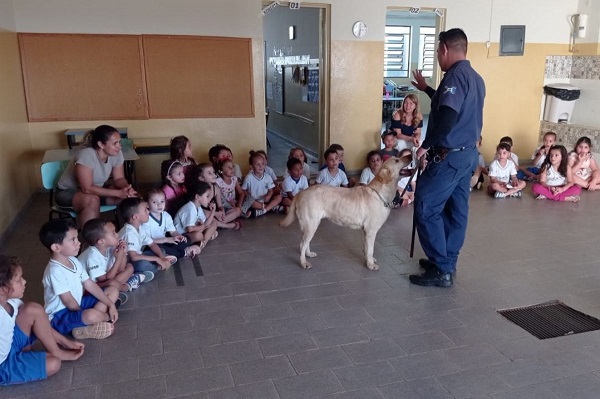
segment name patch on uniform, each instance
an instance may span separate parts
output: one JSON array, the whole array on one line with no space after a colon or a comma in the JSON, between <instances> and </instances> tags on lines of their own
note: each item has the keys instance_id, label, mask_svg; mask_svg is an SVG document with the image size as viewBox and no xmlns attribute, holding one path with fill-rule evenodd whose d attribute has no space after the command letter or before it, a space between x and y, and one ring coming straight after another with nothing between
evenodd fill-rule
<instances>
[{"instance_id":1,"label":"name patch on uniform","mask_svg":"<svg viewBox=\"0 0 600 399\"><path fill-rule=\"evenodd\" d=\"M447 93L454 94L456 93L456 86L451 87L445 86L444 85L444 89L443 94Z\"/></svg>"}]
</instances>

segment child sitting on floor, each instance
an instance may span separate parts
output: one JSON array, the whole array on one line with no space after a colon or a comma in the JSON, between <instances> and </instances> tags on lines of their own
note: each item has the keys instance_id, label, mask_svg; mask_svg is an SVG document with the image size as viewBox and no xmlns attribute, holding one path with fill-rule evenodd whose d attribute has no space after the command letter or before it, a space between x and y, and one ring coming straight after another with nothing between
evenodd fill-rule
<instances>
[{"instance_id":1,"label":"child sitting on floor","mask_svg":"<svg viewBox=\"0 0 600 399\"><path fill-rule=\"evenodd\" d=\"M216 205L211 201L212 197L212 186L206 182L198 181L194 186L190 186L188 194L190 200L178 211L174 220L174 224L176 229L179 234L186 234L192 242L198 243L202 250L210 240L214 240L218 236L217 229L217 225L214 220ZM202 207L208 208L207 214L203 211Z\"/></svg>"},{"instance_id":2,"label":"child sitting on floor","mask_svg":"<svg viewBox=\"0 0 600 399\"><path fill-rule=\"evenodd\" d=\"M578 139L573 152L569 153L569 165L572 170L574 183L590 191L594 191L600 188L600 171L596 162L591 153L591 140L585 136Z\"/></svg>"},{"instance_id":3,"label":"child sitting on floor","mask_svg":"<svg viewBox=\"0 0 600 399\"><path fill-rule=\"evenodd\" d=\"M245 216L259 217L272 210L276 213L281 213L285 212L285 208L281 206L282 196L274 193L275 184L270 176L265 173L266 162L264 158L261 154L255 152L250 155L249 160L252 169L245 178L242 187L246 196L253 199L250 214Z\"/></svg>"},{"instance_id":4,"label":"child sitting on floor","mask_svg":"<svg viewBox=\"0 0 600 399\"><path fill-rule=\"evenodd\" d=\"M44 272L42 281L44 289L45 310L50 320L51 326L61 334L71 334L78 339L84 339L88 338L101 339L110 336L114 330L114 324L118 318L117 307L128 299L124 293L119 293L117 288L109 286L103 290L93 281L89 277L85 269L76 257L80 248L77 229L71 219L56 219L45 223L39 231L39 238L43 245L51 251L51 258Z\"/></svg>"},{"instance_id":5,"label":"child sitting on floor","mask_svg":"<svg viewBox=\"0 0 600 399\"><path fill-rule=\"evenodd\" d=\"M119 240L114 224L101 218L95 218L86 222L83 228L83 236L89 247L79 255L78 259L83 264L91 279L95 282L102 288L109 286L113 286L121 291L131 291L138 288L142 282L149 282L154 278L154 274L149 271L141 273L134 273L133 266L127 262L127 255L124 241Z\"/></svg>"},{"instance_id":6,"label":"child sitting on floor","mask_svg":"<svg viewBox=\"0 0 600 399\"><path fill-rule=\"evenodd\" d=\"M525 188L526 182L517 179L517 171L516 166L510 157L510 145L502 141L497 147L495 159L490 165L489 170L490 185L488 187L488 192L496 198L514 197L521 198L522 194L521 190Z\"/></svg>"},{"instance_id":7,"label":"child sitting on floor","mask_svg":"<svg viewBox=\"0 0 600 399\"><path fill-rule=\"evenodd\" d=\"M286 207L291 206L293 199L299 192L308 188L308 180L303 174L303 168L302 161L296 158L290 158L287 162L288 176L282 181L282 205Z\"/></svg>"},{"instance_id":8,"label":"child sitting on floor","mask_svg":"<svg viewBox=\"0 0 600 399\"><path fill-rule=\"evenodd\" d=\"M522 178L526 178L531 181L535 181L539 180L539 175L541 171L541 167L545 160L550 149L554 144L556 140L556 133L552 132L546 132L543 137L543 145L536 148L531 158L533 166L522 170L523 175Z\"/></svg>"},{"instance_id":9,"label":"child sitting on floor","mask_svg":"<svg viewBox=\"0 0 600 399\"><path fill-rule=\"evenodd\" d=\"M335 150L330 148L324 152L324 159L326 163L326 167L320 171L316 179L316 184L323 184L330 185L336 187L348 187L348 180L346 174L339 167L339 158L338 154Z\"/></svg>"},{"instance_id":10,"label":"child sitting on floor","mask_svg":"<svg viewBox=\"0 0 600 399\"><path fill-rule=\"evenodd\" d=\"M278 178L273 169L269 166L268 165L268 157L265 151L263 150L259 150L255 151L250 151L250 156L254 152L258 153L258 154L262 155L265 161L265 173L270 176L274 183L276 183L278 179Z\"/></svg>"},{"instance_id":11,"label":"child sitting on floor","mask_svg":"<svg viewBox=\"0 0 600 399\"><path fill-rule=\"evenodd\" d=\"M203 163L194 168L191 177L191 184L195 184L195 181L207 182L211 187L211 201L215 204L216 208L214 218L218 227L222 228L239 230L242 226L240 221L236 220L241 214L241 208L236 206L226 210L223 204L222 194L217 182L217 176L213 167L207 163ZM209 210L205 208L204 210Z\"/></svg>"},{"instance_id":12,"label":"child sitting on floor","mask_svg":"<svg viewBox=\"0 0 600 399\"><path fill-rule=\"evenodd\" d=\"M338 169L342 171L348 180L347 187L353 187L356 183L355 178L347 178L345 166L343 162L344 158L344 148L340 144L332 143L328 149L335 151L338 157ZM328 167L326 162L320 169L321 171Z\"/></svg>"},{"instance_id":13,"label":"child sitting on floor","mask_svg":"<svg viewBox=\"0 0 600 399\"><path fill-rule=\"evenodd\" d=\"M147 194L147 198L149 209L149 216L148 221L141 226L152 239L167 255L171 255L178 258L185 257L193 257L199 254L201 250L199 246L195 245L188 241L187 237L177 232L171 215L165 211L165 197L163 192L159 189L152 189Z\"/></svg>"},{"instance_id":14,"label":"child sitting on floor","mask_svg":"<svg viewBox=\"0 0 600 399\"><path fill-rule=\"evenodd\" d=\"M568 164L567 149L561 145L555 145L550 148L544 162L541 167L541 171L539 175L539 183L533 185L532 189L533 193L537 195L536 199L541 200L548 199L558 201L578 202L580 199L581 187L574 183L571 169Z\"/></svg>"},{"instance_id":15,"label":"child sitting on floor","mask_svg":"<svg viewBox=\"0 0 600 399\"><path fill-rule=\"evenodd\" d=\"M134 268L135 272L151 271L153 274L160 270L168 270L172 264L176 262L177 258L170 255L165 256L164 252L159 247L141 226L149 220L149 212L148 203L140 198L125 198L119 205L118 211L122 219L128 221L119 232L119 238L126 242L128 257Z\"/></svg>"},{"instance_id":16,"label":"child sitting on floor","mask_svg":"<svg viewBox=\"0 0 600 399\"><path fill-rule=\"evenodd\" d=\"M310 185L311 172L310 167L307 162L307 157L305 151L300 147L295 147L290 150L288 159L293 158L299 159L303 165L303 174L306 178ZM286 167L286 174L284 177L288 177L288 171Z\"/></svg>"},{"instance_id":17,"label":"child sitting on floor","mask_svg":"<svg viewBox=\"0 0 600 399\"><path fill-rule=\"evenodd\" d=\"M380 152L376 150L373 150L368 153L366 158L368 167L364 168L361 174L359 182L360 185L368 185L375 177L379 171L382 165L382 159L380 155Z\"/></svg>"},{"instance_id":18,"label":"child sitting on floor","mask_svg":"<svg viewBox=\"0 0 600 399\"><path fill-rule=\"evenodd\" d=\"M509 157L514 163L517 168L519 165L519 159L517 155L513 150L514 145L513 142L512 138L509 136L505 136L500 139L499 143L504 143L508 144L509 152ZM495 154L495 159L497 159Z\"/></svg>"},{"instance_id":19,"label":"child sitting on floor","mask_svg":"<svg viewBox=\"0 0 600 399\"><path fill-rule=\"evenodd\" d=\"M165 161L161 166L161 175L163 183L162 190L165 196L166 202L166 210L172 215L176 214L177 210L185 203L186 194L187 190L185 184L184 166L178 161Z\"/></svg>"},{"instance_id":20,"label":"child sitting on floor","mask_svg":"<svg viewBox=\"0 0 600 399\"><path fill-rule=\"evenodd\" d=\"M235 174L235 169L233 161L227 159L223 162L216 165L218 166L216 184L220 188L223 207L225 211L236 208L236 207L241 209L241 215L245 215L249 210L252 204L253 200L247 200L241 187L239 180Z\"/></svg>"},{"instance_id":21,"label":"child sitting on floor","mask_svg":"<svg viewBox=\"0 0 600 399\"><path fill-rule=\"evenodd\" d=\"M488 175L488 169L486 166L485 161L482 154L480 153L480 149L482 144L482 140L481 135L477 143L478 155L478 164L472 176L470 181L470 185L471 189L475 188L480 190L484 181L483 175Z\"/></svg>"},{"instance_id":22,"label":"child sitting on floor","mask_svg":"<svg viewBox=\"0 0 600 399\"><path fill-rule=\"evenodd\" d=\"M61 366L61 361L75 361L84 353L84 343L69 340L51 327L46 313L41 305L31 302L23 303L22 299L25 289L26 282L23 276L23 268L19 261L15 258L0 255L0 386L25 383L44 379L58 372ZM44 351L37 351L29 350L37 338L43 346Z\"/></svg>"},{"instance_id":23,"label":"child sitting on floor","mask_svg":"<svg viewBox=\"0 0 600 399\"><path fill-rule=\"evenodd\" d=\"M209 149L208 156L210 161L215 169L218 169L217 164L225 161L226 160L231 160L234 164L235 172L235 176L241 181L243 176L239 165L235 163L232 151L226 146L222 144L217 144Z\"/></svg>"},{"instance_id":24,"label":"child sitting on floor","mask_svg":"<svg viewBox=\"0 0 600 399\"><path fill-rule=\"evenodd\" d=\"M395 148L396 142L396 132L390 129L382 133L381 137L384 147L384 148L380 150L380 154L382 162L384 162L391 157L399 157L400 151Z\"/></svg>"},{"instance_id":25,"label":"child sitting on floor","mask_svg":"<svg viewBox=\"0 0 600 399\"><path fill-rule=\"evenodd\" d=\"M184 174L185 176L190 171L192 167L196 165L196 162L193 156L191 141L185 136L181 135L172 138L170 144L170 160L165 162L173 163L174 161L178 161L182 165Z\"/></svg>"}]
</instances>

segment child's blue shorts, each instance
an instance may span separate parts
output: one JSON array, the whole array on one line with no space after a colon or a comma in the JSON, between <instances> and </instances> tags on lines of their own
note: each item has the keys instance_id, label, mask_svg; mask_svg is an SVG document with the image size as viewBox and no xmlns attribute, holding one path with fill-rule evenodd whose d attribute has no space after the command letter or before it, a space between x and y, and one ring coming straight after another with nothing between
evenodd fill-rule
<instances>
[{"instance_id":1,"label":"child's blue shorts","mask_svg":"<svg viewBox=\"0 0 600 399\"><path fill-rule=\"evenodd\" d=\"M0 385L7 385L16 384L45 379L47 378L46 367L46 352L42 351L29 351L23 352L23 349L33 344L37 340L36 336L32 333L29 337L15 324L13 339L10 351L7 358L0 365Z\"/></svg>"},{"instance_id":2,"label":"child's blue shorts","mask_svg":"<svg viewBox=\"0 0 600 399\"><path fill-rule=\"evenodd\" d=\"M72 311L67 308L61 310L55 313L50 323L52 327L60 333L64 335L70 334L74 328L85 327L86 325L82 320L82 315L83 311L94 307L98 301L98 299L91 295L83 295L81 301L80 310L76 311Z\"/></svg>"}]
</instances>

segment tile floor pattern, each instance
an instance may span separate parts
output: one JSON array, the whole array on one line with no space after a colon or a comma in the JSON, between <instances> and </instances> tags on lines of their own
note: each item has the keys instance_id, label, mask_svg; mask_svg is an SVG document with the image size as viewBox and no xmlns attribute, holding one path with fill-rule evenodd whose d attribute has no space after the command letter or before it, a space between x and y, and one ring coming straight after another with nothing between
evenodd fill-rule
<instances>
[{"instance_id":1,"label":"tile floor pattern","mask_svg":"<svg viewBox=\"0 0 600 399\"><path fill-rule=\"evenodd\" d=\"M374 248L381 270L372 273L362 265L362 233L323 222L313 243L318 255L309 271L298 267L299 225L278 228L278 214L247 221L242 231L224 231L199 257L205 275L198 277L187 260L182 268L185 286L177 286L172 270L134 292L121 310L114 336L100 341L87 341L85 355L78 362L64 363L60 373L45 381L0 389L0 398L210 398L428 398L528 398L597 398L600 390L600 331L540 341L504 319L494 310L558 299L593 316L600 317L600 254L599 221L595 216L600 205L600 193L584 193L579 204L534 201L528 191L523 199L494 200L481 192L472 193L471 220L454 287L447 289L411 286L406 275L418 271L417 258L423 255L418 245L415 259L408 258L412 209L395 209L379 234ZM46 196L36 195L19 225L6 241L2 252L19 255L26 266L27 300L42 300L40 280L48 255L36 238L41 223L46 219Z\"/></svg>"}]
</instances>

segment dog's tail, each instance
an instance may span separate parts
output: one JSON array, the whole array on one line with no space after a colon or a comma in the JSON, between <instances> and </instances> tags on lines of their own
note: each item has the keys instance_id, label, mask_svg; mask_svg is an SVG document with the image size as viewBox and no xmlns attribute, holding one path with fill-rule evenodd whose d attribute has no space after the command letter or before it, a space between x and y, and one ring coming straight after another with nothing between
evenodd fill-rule
<instances>
[{"instance_id":1,"label":"dog's tail","mask_svg":"<svg viewBox=\"0 0 600 399\"><path fill-rule=\"evenodd\" d=\"M296 202L296 198L294 198L294 199L288 210L287 214L285 218L279 222L279 226L286 227L290 225L294 222L295 218Z\"/></svg>"}]
</instances>

